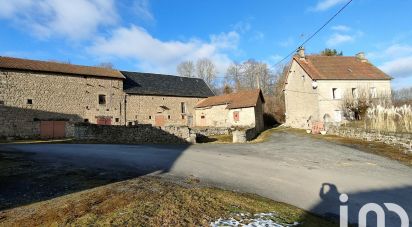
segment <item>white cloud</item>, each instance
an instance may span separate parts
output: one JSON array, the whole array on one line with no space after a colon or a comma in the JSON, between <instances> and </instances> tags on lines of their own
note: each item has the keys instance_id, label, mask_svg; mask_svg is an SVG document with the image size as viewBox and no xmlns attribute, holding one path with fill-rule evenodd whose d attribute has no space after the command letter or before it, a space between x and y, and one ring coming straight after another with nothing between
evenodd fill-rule
<instances>
[{"instance_id":1,"label":"white cloud","mask_svg":"<svg viewBox=\"0 0 412 227\"><path fill-rule=\"evenodd\" d=\"M173 40L165 41L160 40L154 37L141 27L136 26L132 26L128 28L123 27L117 29L107 38L99 38L89 49L90 52L97 56L103 55L118 58L132 59L138 62L138 66L140 70L162 73L175 73L176 65L182 61L187 60L195 60L206 57L214 61L217 66L219 72L224 72L231 61L226 52L237 48L239 39L239 34L234 31L211 36L209 41L204 41L195 39L185 42Z\"/></svg>"},{"instance_id":2,"label":"white cloud","mask_svg":"<svg viewBox=\"0 0 412 227\"><path fill-rule=\"evenodd\" d=\"M326 45L329 47L335 47L341 44L349 42L353 42L355 39L354 37L350 35L346 35L337 33L335 33L327 40Z\"/></svg>"},{"instance_id":3,"label":"white cloud","mask_svg":"<svg viewBox=\"0 0 412 227\"><path fill-rule=\"evenodd\" d=\"M337 31L342 32L347 32L351 30L351 28L347 26L343 25L336 25L338 26L334 26L330 29Z\"/></svg>"},{"instance_id":4,"label":"white cloud","mask_svg":"<svg viewBox=\"0 0 412 227\"><path fill-rule=\"evenodd\" d=\"M29 29L32 35L41 38L48 38L56 35L65 37L71 39L82 39L91 37L97 30L101 26L114 25L118 18L114 0L72 0L68 1L56 0L4 0L0 0L0 18L9 20L22 29Z\"/></svg>"},{"instance_id":5,"label":"white cloud","mask_svg":"<svg viewBox=\"0 0 412 227\"><path fill-rule=\"evenodd\" d=\"M320 0L317 4L317 5L311 8L311 10L316 11L324 11L329 9L337 5L349 1L347 0Z\"/></svg>"},{"instance_id":6,"label":"white cloud","mask_svg":"<svg viewBox=\"0 0 412 227\"><path fill-rule=\"evenodd\" d=\"M150 4L149 0L136 0L133 4L133 6L132 7L136 14L141 18L148 21L154 21L154 17L150 9Z\"/></svg>"},{"instance_id":7,"label":"white cloud","mask_svg":"<svg viewBox=\"0 0 412 227\"><path fill-rule=\"evenodd\" d=\"M391 76L395 77L400 78L412 77L412 56L408 56L410 57L405 57L399 58L392 60L386 62L382 65L379 68Z\"/></svg>"}]
</instances>

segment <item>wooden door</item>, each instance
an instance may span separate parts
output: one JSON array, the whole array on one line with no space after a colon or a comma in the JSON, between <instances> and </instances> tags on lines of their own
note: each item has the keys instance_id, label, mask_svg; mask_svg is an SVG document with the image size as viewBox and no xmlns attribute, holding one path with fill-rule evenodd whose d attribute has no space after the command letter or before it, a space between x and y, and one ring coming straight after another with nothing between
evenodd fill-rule
<instances>
[{"instance_id":1,"label":"wooden door","mask_svg":"<svg viewBox=\"0 0 412 227\"><path fill-rule=\"evenodd\" d=\"M41 121L40 124L40 137L43 139L49 139L53 138L53 121Z\"/></svg>"},{"instance_id":2,"label":"wooden door","mask_svg":"<svg viewBox=\"0 0 412 227\"><path fill-rule=\"evenodd\" d=\"M66 136L65 133L65 121L41 121L40 124L40 137L43 139L48 139L63 138Z\"/></svg>"},{"instance_id":3,"label":"wooden door","mask_svg":"<svg viewBox=\"0 0 412 227\"><path fill-rule=\"evenodd\" d=\"M155 126L164 126L166 122L166 117L163 115L156 115L155 118Z\"/></svg>"}]
</instances>

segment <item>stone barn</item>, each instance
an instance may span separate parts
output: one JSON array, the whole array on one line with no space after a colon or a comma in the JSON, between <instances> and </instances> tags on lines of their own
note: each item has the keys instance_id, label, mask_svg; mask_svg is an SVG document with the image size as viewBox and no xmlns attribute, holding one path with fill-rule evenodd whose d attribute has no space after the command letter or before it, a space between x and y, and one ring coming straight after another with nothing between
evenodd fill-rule
<instances>
[{"instance_id":1,"label":"stone barn","mask_svg":"<svg viewBox=\"0 0 412 227\"><path fill-rule=\"evenodd\" d=\"M124 77L119 71L102 68L23 59L6 57L0 57L0 136L13 137L31 137L36 136L48 138L64 137L66 128L66 122L87 122L99 124L107 124L120 125L124 124L123 116L124 100L123 83Z\"/></svg>"},{"instance_id":2,"label":"stone barn","mask_svg":"<svg viewBox=\"0 0 412 227\"><path fill-rule=\"evenodd\" d=\"M263 109L263 105L265 101L262 93L260 89L253 90L241 91L239 92L225 95L210 97L199 102L196 106L196 126L203 127L255 127L258 133L259 132L264 130Z\"/></svg>"},{"instance_id":3,"label":"stone barn","mask_svg":"<svg viewBox=\"0 0 412 227\"><path fill-rule=\"evenodd\" d=\"M205 82L201 79L149 73L128 72L122 71L122 73L126 78L124 85L124 90L126 94L126 112L125 120L128 125L143 124L151 124L155 126L176 125L182 125L193 126L193 122L195 117L195 105L201 100L207 97L214 96L214 94Z\"/></svg>"}]
</instances>

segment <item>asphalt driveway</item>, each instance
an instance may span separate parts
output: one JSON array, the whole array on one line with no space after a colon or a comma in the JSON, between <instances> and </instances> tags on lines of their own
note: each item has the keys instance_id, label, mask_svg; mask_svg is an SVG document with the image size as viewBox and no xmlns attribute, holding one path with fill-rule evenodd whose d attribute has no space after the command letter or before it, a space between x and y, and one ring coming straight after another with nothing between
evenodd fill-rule
<instances>
[{"instance_id":1,"label":"asphalt driveway","mask_svg":"<svg viewBox=\"0 0 412 227\"><path fill-rule=\"evenodd\" d=\"M234 190L259 194L277 201L288 203L312 212L330 217L337 217L341 203L338 198L341 192L350 195L348 204L351 222L357 222L358 209L366 203L396 203L404 208L412 219L412 169L395 161L347 147L324 141L317 140L301 135L295 135L284 132L277 132L272 135L269 142L258 144L202 144L189 146L175 145L154 146L140 145L110 145L50 144L22 145L0 145L0 155L7 159L16 156L24 165L19 167L19 171L5 175L0 173L0 202L7 204L0 209L5 209L28 203L29 199L42 200L68 193L112 182L148 174L159 174L166 177L184 177L192 175L208 184ZM393 213L386 211L387 226L399 226L399 218ZM85 185L77 183L79 178L89 180L94 183Z\"/></svg>"}]
</instances>

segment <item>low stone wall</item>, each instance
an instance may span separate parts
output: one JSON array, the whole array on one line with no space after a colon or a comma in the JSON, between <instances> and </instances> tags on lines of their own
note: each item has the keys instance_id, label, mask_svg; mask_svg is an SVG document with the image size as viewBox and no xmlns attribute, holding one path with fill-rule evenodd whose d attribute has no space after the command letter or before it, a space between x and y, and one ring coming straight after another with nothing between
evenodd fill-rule
<instances>
[{"instance_id":1,"label":"low stone wall","mask_svg":"<svg viewBox=\"0 0 412 227\"><path fill-rule=\"evenodd\" d=\"M190 133L190 129L186 126L166 126L161 128L148 125L122 126L112 126L88 124L74 124L73 136L76 140L84 142L109 143L140 144L185 144L194 142L195 135Z\"/></svg>"},{"instance_id":2,"label":"low stone wall","mask_svg":"<svg viewBox=\"0 0 412 227\"><path fill-rule=\"evenodd\" d=\"M223 127L195 127L190 129L191 133L195 134L199 136L205 136L222 135L230 135L232 132L231 128Z\"/></svg>"},{"instance_id":3,"label":"low stone wall","mask_svg":"<svg viewBox=\"0 0 412 227\"><path fill-rule=\"evenodd\" d=\"M367 141L376 141L391 145L400 146L404 147L408 152L412 153L412 133L382 133L370 131L366 131L365 129L359 128L353 128L341 126L330 126L328 129L328 134L331 134L349 138L360 139Z\"/></svg>"},{"instance_id":4,"label":"low stone wall","mask_svg":"<svg viewBox=\"0 0 412 227\"><path fill-rule=\"evenodd\" d=\"M254 139L257 135L258 134L256 129L254 128L248 128L250 129L241 130L237 130L233 131L233 143L245 143Z\"/></svg>"}]
</instances>

